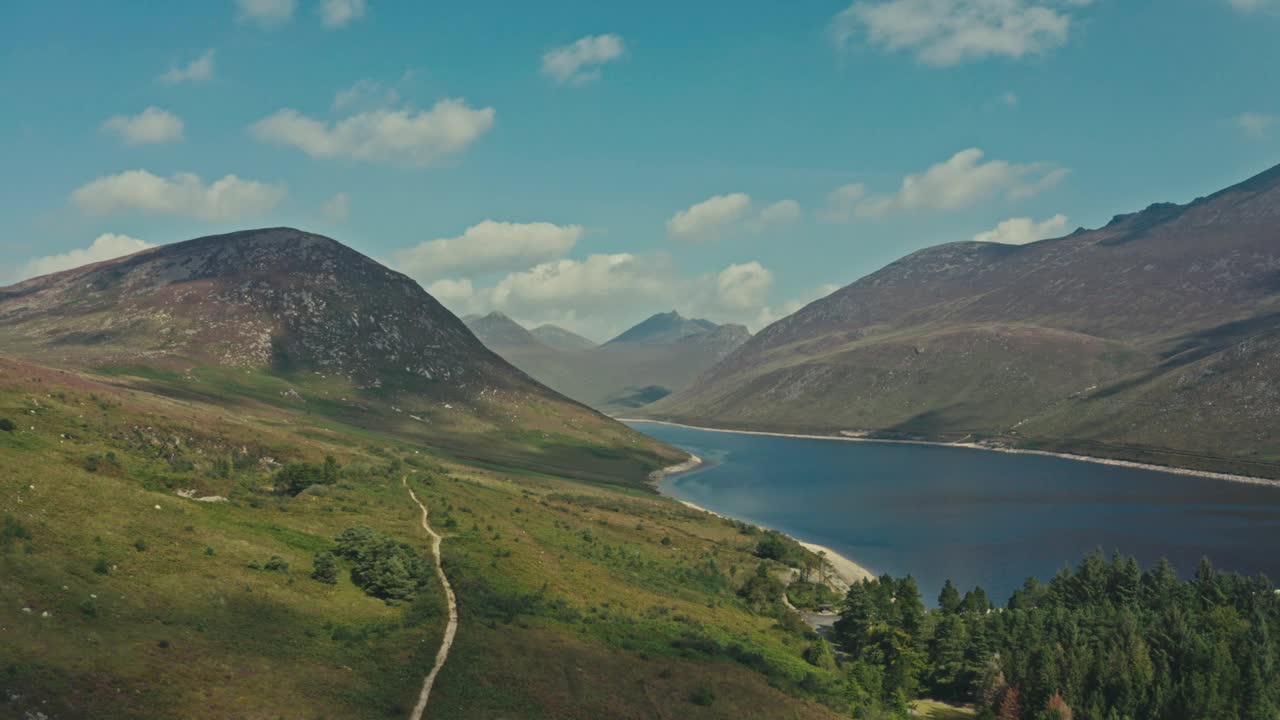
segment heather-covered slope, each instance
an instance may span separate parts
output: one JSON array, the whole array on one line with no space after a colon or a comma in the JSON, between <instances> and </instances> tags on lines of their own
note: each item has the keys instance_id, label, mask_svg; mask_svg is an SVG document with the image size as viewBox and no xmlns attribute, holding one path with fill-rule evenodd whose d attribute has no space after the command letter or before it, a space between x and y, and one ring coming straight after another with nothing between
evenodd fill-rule
<instances>
[{"instance_id":1,"label":"heather-covered slope","mask_svg":"<svg viewBox=\"0 0 1280 720\"><path fill-rule=\"evenodd\" d=\"M147 250L130 256L33 279L0 290L0 353L49 365L90 370L141 389L207 402L293 406L362 427L436 445L463 456L499 459L601 480L641 483L650 470L679 455L542 386L487 349L467 327L413 281L328 238L286 227L206 237Z\"/></svg>"},{"instance_id":2,"label":"heather-covered slope","mask_svg":"<svg viewBox=\"0 0 1280 720\"><path fill-rule=\"evenodd\" d=\"M998 438L1003 442L1269 475L1280 475L1280 446L1263 438L1280 436L1280 410L1274 378L1280 376L1276 347L1280 333L1280 167L1188 205L1159 204L1115 219L1103 228L1021 246L966 242L938 246L912 254L767 327L686 390L647 409L652 416L713 425L797 431L853 432L936 439Z\"/></svg>"}]
</instances>

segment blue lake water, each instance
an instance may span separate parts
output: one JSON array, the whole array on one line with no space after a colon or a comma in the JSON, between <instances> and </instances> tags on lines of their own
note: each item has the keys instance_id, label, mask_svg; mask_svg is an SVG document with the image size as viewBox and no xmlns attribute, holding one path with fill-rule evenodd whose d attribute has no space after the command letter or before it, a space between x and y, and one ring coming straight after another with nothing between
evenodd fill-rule
<instances>
[{"instance_id":1,"label":"blue lake water","mask_svg":"<svg viewBox=\"0 0 1280 720\"><path fill-rule=\"evenodd\" d=\"M964 589L980 583L1001 605L1029 574L1047 581L1057 570L1095 548L1135 555L1146 566L1165 556L1187 575L1203 555L1221 569L1280 577L1280 488L1048 457L920 445L848 442L714 432L634 421L634 428L711 461L704 469L662 481L663 492L725 515L783 531L800 539L826 545L876 573L913 574L930 602L948 576Z\"/></svg>"}]
</instances>

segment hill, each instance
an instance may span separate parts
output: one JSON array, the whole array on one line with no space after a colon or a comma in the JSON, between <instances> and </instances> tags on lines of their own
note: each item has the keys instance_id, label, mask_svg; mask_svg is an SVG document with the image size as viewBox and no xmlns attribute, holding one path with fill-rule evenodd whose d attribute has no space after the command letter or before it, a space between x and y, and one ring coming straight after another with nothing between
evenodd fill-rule
<instances>
[{"instance_id":1,"label":"hill","mask_svg":"<svg viewBox=\"0 0 1280 720\"><path fill-rule=\"evenodd\" d=\"M728 427L940 440L972 440L1268 476L1280 476L1280 448L1270 441L1280 430L1280 392L1271 381L1280 367L1280 166L1240 184L1185 205L1159 204L1114 219L1104 227L1021 246L966 241L925 249L904 258L767 327L686 390L646 409L654 417Z\"/></svg>"},{"instance_id":2,"label":"hill","mask_svg":"<svg viewBox=\"0 0 1280 720\"><path fill-rule=\"evenodd\" d=\"M605 345L624 344L670 344L688 337L708 332L717 328L716 324L704 319L686 319L674 311L655 314L613 338Z\"/></svg>"},{"instance_id":3,"label":"hill","mask_svg":"<svg viewBox=\"0 0 1280 720\"><path fill-rule=\"evenodd\" d=\"M6 355L55 367L92 371L119 384L187 400L294 407L353 425L447 448L461 457L501 458L528 466L635 484L675 453L544 387L487 349L463 324L414 282L329 238L285 227L198 238L0 288L0 344Z\"/></svg>"},{"instance_id":4,"label":"hill","mask_svg":"<svg viewBox=\"0 0 1280 720\"><path fill-rule=\"evenodd\" d=\"M558 350L575 350L588 349L596 347L596 343L582 336L555 325L545 324L531 330L532 335L545 344Z\"/></svg>"},{"instance_id":5,"label":"hill","mask_svg":"<svg viewBox=\"0 0 1280 720\"><path fill-rule=\"evenodd\" d=\"M649 491L647 472L684 457L540 386L484 348L458 321L413 283L328 239L285 228L198 239L0 289L0 626L0 716L61 718L408 718L446 627L446 605L411 488L442 535L443 569L458 599L458 634L426 708L430 718L755 717L833 718L843 701L842 679L814 648L826 648L782 602L778 578L817 559L790 542L783 562L758 557L759 530L688 509Z\"/></svg>"},{"instance_id":6,"label":"hill","mask_svg":"<svg viewBox=\"0 0 1280 720\"><path fill-rule=\"evenodd\" d=\"M468 325L492 350L552 389L608 413L627 413L682 388L750 337L746 328L740 325L719 325L703 319L687 319L673 311L652 316L601 346L584 346L559 340L543 341L503 316L500 322L492 316L468 318Z\"/></svg>"}]
</instances>

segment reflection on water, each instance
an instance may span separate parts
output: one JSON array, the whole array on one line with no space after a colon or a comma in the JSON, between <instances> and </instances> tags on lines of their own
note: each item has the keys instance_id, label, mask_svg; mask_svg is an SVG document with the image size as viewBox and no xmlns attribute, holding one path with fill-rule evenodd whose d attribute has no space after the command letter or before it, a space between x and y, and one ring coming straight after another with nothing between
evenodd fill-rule
<instances>
[{"instance_id":1,"label":"reflection on water","mask_svg":"<svg viewBox=\"0 0 1280 720\"><path fill-rule=\"evenodd\" d=\"M877 573L913 574L930 600L949 576L964 588L980 583L1001 603L1029 574L1045 579L1093 548L1135 555L1145 566L1165 556L1186 574L1207 554L1219 568L1280 578L1280 488L1052 458L920 445L843 442L710 432L651 423L631 423L636 429L716 462L696 472L663 481L664 492L723 514L761 524L833 548Z\"/></svg>"}]
</instances>

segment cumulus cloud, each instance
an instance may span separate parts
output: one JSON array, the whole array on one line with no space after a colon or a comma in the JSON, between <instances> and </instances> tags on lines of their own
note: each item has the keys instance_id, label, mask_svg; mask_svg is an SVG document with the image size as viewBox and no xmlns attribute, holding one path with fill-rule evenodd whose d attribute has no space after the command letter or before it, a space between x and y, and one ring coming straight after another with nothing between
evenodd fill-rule
<instances>
[{"instance_id":1,"label":"cumulus cloud","mask_svg":"<svg viewBox=\"0 0 1280 720\"><path fill-rule=\"evenodd\" d=\"M365 0L324 0L319 9L322 23L325 27L333 29L341 28L363 17L367 8Z\"/></svg>"},{"instance_id":2,"label":"cumulus cloud","mask_svg":"<svg viewBox=\"0 0 1280 720\"><path fill-rule=\"evenodd\" d=\"M1062 168L1053 168L1042 163L1017 164L999 160L984 161L984 152L976 147L958 152L947 160L932 166L922 173L907 175L896 193L887 195L865 195L852 204L854 213L862 217L880 218L897 211L912 210L952 210L966 208L1002 191L1010 198L1019 199L1032 196L1056 186L1070 172Z\"/></svg>"},{"instance_id":3,"label":"cumulus cloud","mask_svg":"<svg viewBox=\"0 0 1280 720\"><path fill-rule=\"evenodd\" d=\"M400 99L399 91L393 87L388 87L379 82L367 78L359 80L351 86L336 93L332 105L334 110L346 110L356 107L387 107L396 105Z\"/></svg>"},{"instance_id":4,"label":"cumulus cloud","mask_svg":"<svg viewBox=\"0 0 1280 720\"><path fill-rule=\"evenodd\" d=\"M416 246L393 253L392 260L397 269L419 279L432 280L451 276L517 270L548 260L560 257L572 249L585 232L580 225L561 226L546 222L516 223L486 220L466 229L462 235L423 242Z\"/></svg>"},{"instance_id":5,"label":"cumulus cloud","mask_svg":"<svg viewBox=\"0 0 1280 720\"><path fill-rule=\"evenodd\" d=\"M542 58L541 68L543 73L551 77L561 84L580 85L599 79L603 65L620 59L626 50L622 37L616 34L599 35L582 37L571 44L554 48L546 52Z\"/></svg>"},{"instance_id":6,"label":"cumulus cloud","mask_svg":"<svg viewBox=\"0 0 1280 720\"><path fill-rule=\"evenodd\" d=\"M420 111L381 109L358 113L336 123L311 118L291 109L283 109L255 123L250 132L261 142L294 147L315 158L341 158L417 166L429 165L445 156L463 151L492 128L495 112L493 108L474 109L461 99L446 99L438 102L429 110Z\"/></svg>"},{"instance_id":7,"label":"cumulus cloud","mask_svg":"<svg viewBox=\"0 0 1280 720\"><path fill-rule=\"evenodd\" d=\"M189 82L204 82L212 79L214 75L214 60L215 50L209 49L186 65L175 65L159 77L160 82L168 84L177 84Z\"/></svg>"},{"instance_id":8,"label":"cumulus cloud","mask_svg":"<svg viewBox=\"0 0 1280 720\"><path fill-rule=\"evenodd\" d=\"M1041 222L1036 222L1030 217L1011 218L999 223L994 229L976 234L973 239L978 242L988 242L1015 245L1022 245L1048 238L1063 236L1067 228L1068 216L1061 214L1057 214Z\"/></svg>"},{"instance_id":9,"label":"cumulus cloud","mask_svg":"<svg viewBox=\"0 0 1280 720\"><path fill-rule=\"evenodd\" d=\"M78 248L62 254L38 257L28 260L18 271L14 280L36 277L111 259L131 254L154 246L142 240L125 235L112 233L100 234L87 248Z\"/></svg>"},{"instance_id":10,"label":"cumulus cloud","mask_svg":"<svg viewBox=\"0 0 1280 720\"><path fill-rule=\"evenodd\" d=\"M833 19L831 31L838 46L845 47L862 38L872 45L891 51L912 52L922 64L947 66L990 57L1022 58L1046 53L1066 44L1072 22L1072 9L1091 4L1091 0L856 0Z\"/></svg>"},{"instance_id":11,"label":"cumulus cloud","mask_svg":"<svg viewBox=\"0 0 1280 720\"><path fill-rule=\"evenodd\" d=\"M127 144L133 145L166 143L180 140L183 135L184 124L180 117L172 113L152 105L135 116L115 115L103 123L103 129L114 133Z\"/></svg>"},{"instance_id":12,"label":"cumulus cloud","mask_svg":"<svg viewBox=\"0 0 1280 720\"><path fill-rule=\"evenodd\" d=\"M275 27L291 21L296 5L296 0L236 0L238 10L237 19L242 22L251 23L264 27Z\"/></svg>"},{"instance_id":13,"label":"cumulus cloud","mask_svg":"<svg viewBox=\"0 0 1280 720\"><path fill-rule=\"evenodd\" d=\"M741 264L731 264L716 275L715 282L715 302L722 307L734 310L755 310L765 303L774 281L772 273L756 260Z\"/></svg>"},{"instance_id":14,"label":"cumulus cloud","mask_svg":"<svg viewBox=\"0 0 1280 720\"><path fill-rule=\"evenodd\" d=\"M1270 130L1277 123L1277 116L1254 112L1244 112L1233 118L1233 124L1242 132L1248 136L1255 138L1262 138L1267 136Z\"/></svg>"},{"instance_id":15,"label":"cumulus cloud","mask_svg":"<svg viewBox=\"0 0 1280 720\"><path fill-rule=\"evenodd\" d=\"M751 197L743 192L731 194L714 196L675 213L667 222L667 232L669 237L688 240L707 239L717 238L730 226L744 219L751 210Z\"/></svg>"},{"instance_id":16,"label":"cumulus cloud","mask_svg":"<svg viewBox=\"0 0 1280 720\"><path fill-rule=\"evenodd\" d=\"M800 220L802 213L801 208L798 202L792 199L784 199L771 204L763 208L758 214L754 222L754 228L761 230L776 226L788 224Z\"/></svg>"},{"instance_id":17,"label":"cumulus cloud","mask_svg":"<svg viewBox=\"0 0 1280 720\"><path fill-rule=\"evenodd\" d=\"M856 211L857 203L865 197L867 190L864 183L852 183L838 187L827 195L826 205L818 217L827 222L846 222L850 220Z\"/></svg>"},{"instance_id":18,"label":"cumulus cloud","mask_svg":"<svg viewBox=\"0 0 1280 720\"><path fill-rule=\"evenodd\" d=\"M323 204L321 210L324 216L328 219L334 222L343 222L348 218L350 209L350 204L348 195L342 191L334 195Z\"/></svg>"},{"instance_id":19,"label":"cumulus cloud","mask_svg":"<svg viewBox=\"0 0 1280 720\"><path fill-rule=\"evenodd\" d=\"M211 184L206 184L194 173L178 173L168 178L157 176L145 170L132 170L113 175L101 177L75 190L70 199L83 213L101 215L131 211L182 216L212 221L233 221L260 215L274 208L287 194L283 186L238 178L234 175L227 175Z\"/></svg>"}]
</instances>

